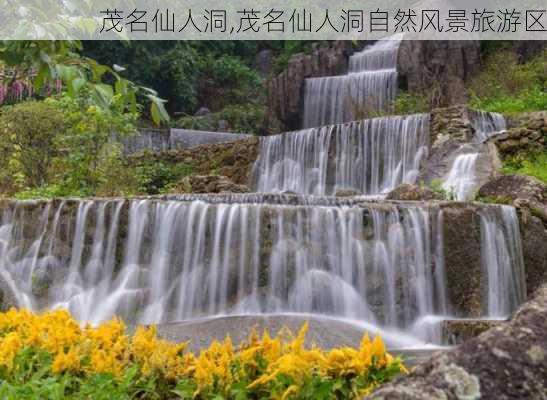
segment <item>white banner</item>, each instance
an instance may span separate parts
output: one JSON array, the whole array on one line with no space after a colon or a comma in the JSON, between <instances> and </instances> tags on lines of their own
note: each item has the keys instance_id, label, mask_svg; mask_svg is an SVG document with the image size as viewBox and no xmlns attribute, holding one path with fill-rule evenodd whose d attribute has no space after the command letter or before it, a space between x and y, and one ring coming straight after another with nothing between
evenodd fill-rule
<instances>
[{"instance_id":1,"label":"white banner","mask_svg":"<svg viewBox=\"0 0 547 400\"><path fill-rule=\"evenodd\" d=\"M287 0L283 1L245 0L220 1L213 0L0 0L0 39L7 40L43 39L48 40L78 39L83 40L350 40L376 40L397 34L411 40L547 40L547 0L441 0L437 1L373 0Z\"/></svg>"}]
</instances>

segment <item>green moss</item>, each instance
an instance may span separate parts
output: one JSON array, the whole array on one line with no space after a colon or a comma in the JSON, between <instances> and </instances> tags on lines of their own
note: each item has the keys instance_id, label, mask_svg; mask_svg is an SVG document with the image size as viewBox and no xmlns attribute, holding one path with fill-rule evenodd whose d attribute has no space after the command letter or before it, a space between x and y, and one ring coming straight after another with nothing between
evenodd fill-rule
<instances>
[{"instance_id":1,"label":"green moss","mask_svg":"<svg viewBox=\"0 0 547 400\"><path fill-rule=\"evenodd\" d=\"M475 199L478 201L483 203L494 204L503 204L510 205L512 204L512 200L510 197L506 196L482 196Z\"/></svg>"},{"instance_id":2,"label":"green moss","mask_svg":"<svg viewBox=\"0 0 547 400\"><path fill-rule=\"evenodd\" d=\"M526 175L534 177L547 184L547 151L544 149L543 151L523 152L512 156L506 157L503 161L503 167L502 172L506 174Z\"/></svg>"}]
</instances>

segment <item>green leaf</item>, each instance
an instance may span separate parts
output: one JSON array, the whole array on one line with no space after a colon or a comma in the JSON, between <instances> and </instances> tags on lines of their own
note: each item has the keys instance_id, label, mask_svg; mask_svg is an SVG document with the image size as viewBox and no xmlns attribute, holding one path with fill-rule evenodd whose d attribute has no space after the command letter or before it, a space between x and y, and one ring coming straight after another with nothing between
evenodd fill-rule
<instances>
[{"instance_id":1,"label":"green leaf","mask_svg":"<svg viewBox=\"0 0 547 400\"><path fill-rule=\"evenodd\" d=\"M168 122L170 118L164 106L165 100L159 98L159 97L152 95L145 96L151 101L151 108L150 108L152 120L156 125L160 125L162 121L163 122Z\"/></svg>"}]
</instances>

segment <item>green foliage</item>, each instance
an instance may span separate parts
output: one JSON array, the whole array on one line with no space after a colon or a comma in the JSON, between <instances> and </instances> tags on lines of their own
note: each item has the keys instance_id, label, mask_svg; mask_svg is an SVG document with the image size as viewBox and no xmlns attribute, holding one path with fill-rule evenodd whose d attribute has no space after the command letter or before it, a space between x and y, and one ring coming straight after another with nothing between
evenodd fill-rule
<instances>
[{"instance_id":1,"label":"green foliage","mask_svg":"<svg viewBox=\"0 0 547 400\"><path fill-rule=\"evenodd\" d=\"M425 96L419 94L402 91L396 97L393 101L393 110L394 114L399 115L413 114L420 113L428 112L429 108L428 103Z\"/></svg>"},{"instance_id":2,"label":"green foliage","mask_svg":"<svg viewBox=\"0 0 547 400\"><path fill-rule=\"evenodd\" d=\"M167 164L163 162L144 157L145 161L136 167L136 178L138 186L138 192L152 195L167 192L169 191L170 187L182 178L192 173L192 166L184 164Z\"/></svg>"},{"instance_id":3,"label":"green foliage","mask_svg":"<svg viewBox=\"0 0 547 400\"><path fill-rule=\"evenodd\" d=\"M547 60L545 52L529 62L520 64L517 56L514 51L501 51L491 52L482 73L471 82L469 91L470 99L470 105L474 108L494 112L509 114L521 112L539 111L547 108L546 76Z\"/></svg>"},{"instance_id":4,"label":"green foliage","mask_svg":"<svg viewBox=\"0 0 547 400\"><path fill-rule=\"evenodd\" d=\"M543 150L544 151L536 151L519 153L512 156L510 156L503 160L503 167L502 172L506 174L526 175L534 177L547 184L547 151Z\"/></svg>"},{"instance_id":5,"label":"green foliage","mask_svg":"<svg viewBox=\"0 0 547 400\"><path fill-rule=\"evenodd\" d=\"M241 104L229 105L218 112L202 116L189 116L180 118L172 123L172 127L177 128L202 130L211 131L215 131L219 130L220 121L224 121L227 126L223 130L231 132L258 134L263 130L266 116L266 108L259 104L247 103L249 104Z\"/></svg>"},{"instance_id":6,"label":"green foliage","mask_svg":"<svg viewBox=\"0 0 547 400\"><path fill-rule=\"evenodd\" d=\"M453 189L448 189L448 190L443 187L443 181L440 179L434 179L429 183L429 188L434 192L439 195L445 200L449 201L453 201L456 200L456 194Z\"/></svg>"},{"instance_id":7,"label":"green foliage","mask_svg":"<svg viewBox=\"0 0 547 400\"><path fill-rule=\"evenodd\" d=\"M46 183L49 175L51 165L56 154L54 142L57 135L62 135L66 128L63 113L56 107L50 103L33 101L2 108L0 115L0 185L7 190L19 190L27 187L40 186Z\"/></svg>"},{"instance_id":8,"label":"green foliage","mask_svg":"<svg viewBox=\"0 0 547 400\"><path fill-rule=\"evenodd\" d=\"M61 79L66 90L66 94L74 99L80 96L80 92L85 92L87 97L97 106L106 109L110 108L114 102L125 110L134 113L138 112L137 95L144 97L150 104L150 113L153 121L157 124L170 119L164 107L165 101L158 97L157 92L149 88L140 86L124 78L119 74L125 69L115 65L111 67L103 65L92 59L80 56L78 52L82 49L80 41L41 41L2 41L0 45L0 60L6 65L15 69L17 74L32 78L34 88L38 93L47 83L56 79Z\"/></svg>"},{"instance_id":9,"label":"green foliage","mask_svg":"<svg viewBox=\"0 0 547 400\"><path fill-rule=\"evenodd\" d=\"M0 134L2 135L0 185L2 193L20 198L106 195L119 194L129 194L135 191L135 181L123 163L120 145L112 140L114 136L122 137L135 131L136 114L125 112L125 108L119 96L113 96L110 106L106 108L98 107L90 96L83 90L77 98L67 96L38 102L34 101L3 108L0 117Z\"/></svg>"},{"instance_id":10,"label":"green foliage","mask_svg":"<svg viewBox=\"0 0 547 400\"><path fill-rule=\"evenodd\" d=\"M507 196L481 196L476 199L476 200L483 203L494 204L501 204L512 205L513 202L511 198Z\"/></svg>"},{"instance_id":11,"label":"green foliage","mask_svg":"<svg viewBox=\"0 0 547 400\"><path fill-rule=\"evenodd\" d=\"M192 42L188 41L172 42L146 41L142 42L85 42L84 53L106 64L116 63L127 67L126 75L139 84L156 87L160 96L168 100L167 106L170 112L185 115L193 115L199 107L206 107L214 111L218 111L229 105L255 103L259 98L261 84L257 74L250 66L259 47L256 42L230 41L222 41Z\"/></svg>"}]
</instances>

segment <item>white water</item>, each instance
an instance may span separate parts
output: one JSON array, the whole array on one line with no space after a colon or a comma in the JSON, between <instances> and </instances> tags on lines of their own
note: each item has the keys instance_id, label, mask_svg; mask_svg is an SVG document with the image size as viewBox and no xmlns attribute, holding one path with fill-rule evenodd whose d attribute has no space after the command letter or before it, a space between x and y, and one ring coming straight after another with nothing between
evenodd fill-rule
<instances>
[{"instance_id":1,"label":"white water","mask_svg":"<svg viewBox=\"0 0 547 400\"><path fill-rule=\"evenodd\" d=\"M487 305L486 316L493 318L506 318L519 305L523 302L526 296L523 259L518 219L514 207L503 205L486 208L481 214L482 259L483 275L487 282L483 285L487 293Z\"/></svg>"},{"instance_id":2,"label":"white water","mask_svg":"<svg viewBox=\"0 0 547 400\"><path fill-rule=\"evenodd\" d=\"M450 170L447 176L444 178L442 186L445 190L454 196L454 200L463 201L473 200L477 184L476 175L476 163L480 153L470 153L468 154L461 154L456 157Z\"/></svg>"},{"instance_id":3,"label":"white water","mask_svg":"<svg viewBox=\"0 0 547 400\"><path fill-rule=\"evenodd\" d=\"M472 111L471 114L472 125L475 131L474 141L480 143L485 142L489 138L507 129L506 122L502 114L482 111Z\"/></svg>"},{"instance_id":4,"label":"white water","mask_svg":"<svg viewBox=\"0 0 547 400\"><path fill-rule=\"evenodd\" d=\"M432 251L439 235L428 223L437 211L418 207L384 208L287 206L260 204L213 204L197 200L192 202L139 200L135 201L82 201L75 204L44 205L38 235L23 240L31 228L23 209L15 205L6 215L1 230L1 269L6 280L15 288L21 305L34 309L66 307L80 320L97 323L118 315L129 321L145 323L172 321L214 315L289 312L310 313L355 319L385 327L405 327L421 316L437 312L438 298L445 296L435 277L441 267L431 268L438 259ZM37 292L45 271L54 278L39 296ZM73 211L72 226L59 227L59 214L65 220ZM69 238L70 253L60 249L62 237Z\"/></svg>"},{"instance_id":5,"label":"white water","mask_svg":"<svg viewBox=\"0 0 547 400\"><path fill-rule=\"evenodd\" d=\"M67 307L79 320L97 323L118 315L130 322L153 323L225 315L284 313L314 314L355 320L382 329L411 331L418 343L429 342L440 343L438 324L430 322L448 314L445 286L442 212L436 207L376 204L319 206L252 203L244 194L240 202L230 204L202 194L192 200L74 201L47 203L30 207L24 202L13 203L4 214L0 231L0 270L4 281L15 291L19 305L35 310ZM516 215L511 207L486 207L482 214L483 267L487 273L488 317L504 316L519 304L523 297L522 259Z\"/></svg>"},{"instance_id":6,"label":"white water","mask_svg":"<svg viewBox=\"0 0 547 400\"><path fill-rule=\"evenodd\" d=\"M303 127L307 128L356 120L371 112L386 110L396 95L397 83L397 54L400 43L401 37L397 36L390 39L380 41L351 56L349 62L349 71L347 75L306 79L305 85Z\"/></svg>"},{"instance_id":7,"label":"white water","mask_svg":"<svg viewBox=\"0 0 547 400\"><path fill-rule=\"evenodd\" d=\"M290 192L319 195L331 195L342 189L350 189L363 194L380 194L388 191L403 183L413 183L416 178L422 158L427 155L429 115L417 114L418 115L388 117L357 121L347 124L328 126L261 138L260 152L253 171L255 190L261 192Z\"/></svg>"}]
</instances>

